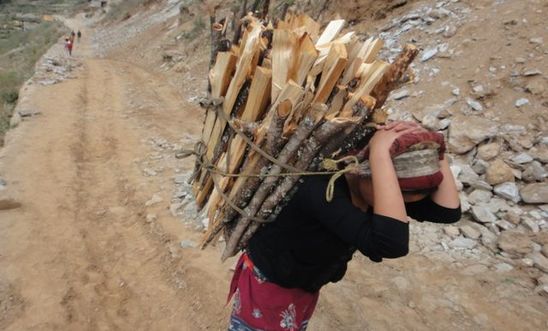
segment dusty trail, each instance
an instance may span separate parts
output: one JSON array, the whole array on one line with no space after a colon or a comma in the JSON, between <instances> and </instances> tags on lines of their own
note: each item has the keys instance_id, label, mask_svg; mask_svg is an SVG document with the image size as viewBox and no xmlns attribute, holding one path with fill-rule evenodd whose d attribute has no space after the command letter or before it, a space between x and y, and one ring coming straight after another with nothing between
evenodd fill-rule
<instances>
[{"instance_id":1,"label":"dusty trail","mask_svg":"<svg viewBox=\"0 0 548 331\"><path fill-rule=\"evenodd\" d=\"M82 63L74 78L52 86L30 86L26 106L37 109L42 114L24 122L10 134L8 144L0 153L0 175L8 181L8 189L0 192L0 330L224 330L229 311L224 302L231 274L230 263L220 264L218 250L182 249L178 242L183 239L199 240L201 232L176 220L167 209L173 188L173 176L192 167L191 162L174 160L173 150L152 148L150 141L158 137L182 146L181 136L194 137L200 132L202 113L183 99L177 89L167 83L164 76L131 63L122 57L101 59L95 57L86 37L81 44L77 44L74 61ZM376 265L359 256L353 260L344 281L326 287L310 327L312 331L351 330L540 330L548 327L545 299L531 292L532 283L519 269L502 274L489 270L478 260L458 261L421 253L421 247L412 247L408 258ZM162 169L153 177L143 175L143 166L163 162ZM157 193L164 201L147 207L144 203ZM158 217L154 222L146 219L152 212ZM84 36L89 37L92 30L83 30Z\"/></svg>"},{"instance_id":2,"label":"dusty trail","mask_svg":"<svg viewBox=\"0 0 548 331\"><path fill-rule=\"evenodd\" d=\"M38 120L24 123L17 131L12 143L4 149L2 174L10 179L10 198L20 203L20 208L2 212L0 226L0 282L15 300L1 299L11 313L0 316L0 327L12 330L35 329L180 329L186 325L207 325L209 319L199 318L193 312L200 310L199 303L190 295L180 295L187 285L176 283L177 274L186 271L177 269L177 257L170 255L166 245L170 240L161 229L154 229L145 222L144 205L152 188L145 183L134 161L147 153L141 141L146 131L139 133L142 124L152 120L150 112L141 111L138 116L127 116L134 111L127 97L128 89L154 100L162 111L154 114L155 126L147 125L149 131L157 126L164 128L163 135L174 136L179 128L176 121L166 125L181 106L151 75L121 62L86 58L86 46L82 45L79 57L83 64L77 79L48 87L36 88L31 100L43 115ZM193 289L201 287L193 283Z\"/></svg>"}]
</instances>

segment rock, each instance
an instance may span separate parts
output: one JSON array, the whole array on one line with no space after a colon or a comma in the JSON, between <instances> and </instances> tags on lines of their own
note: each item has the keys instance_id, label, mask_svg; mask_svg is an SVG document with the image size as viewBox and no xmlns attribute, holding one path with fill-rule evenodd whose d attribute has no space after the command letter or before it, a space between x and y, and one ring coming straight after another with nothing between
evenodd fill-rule
<instances>
[{"instance_id":1,"label":"rock","mask_svg":"<svg viewBox=\"0 0 548 331\"><path fill-rule=\"evenodd\" d=\"M154 170L149 168L145 168L144 170L143 168L143 173L147 176L152 177L157 175L157 172Z\"/></svg>"},{"instance_id":2,"label":"rock","mask_svg":"<svg viewBox=\"0 0 548 331\"><path fill-rule=\"evenodd\" d=\"M158 203L162 202L163 200L160 195L156 193L155 195L154 193L150 200L148 200L145 204L146 207L148 207Z\"/></svg>"},{"instance_id":3,"label":"rock","mask_svg":"<svg viewBox=\"0 0 548 331\"><path fill-rule=\"evenodd\" d=\"M543 79L531 79L527 84L525 87L526 92L530 93L534 95L542 95L545 91L546 89L545 84Z\"/></svg>"},{"instance_id":4,"label":"rock","mask_svg":"<svg viewBox=\"0 0 548 331\"><path fill-rule=\"evenodd\" d=\"M451 125L449 128L449 134L448 143L450 151L459 154L463 154L473 149L478 144L483 141L496 136L498 132L498 125L493 121L482 117L457 115L452 120Z\"/></svg>"},{"instance_id":5,"label":"rock","mask_svg":"<svg viewBox=\"0 0 548 331\"><path fill-rule=\"evenodd\" d=\"M178 175L174 177L174 182L177 184L186 184L187 180L188 180L188 176L186 175Z\"/></svg>"},{"instance_id":6,"label":"rock","mask_svg":"<svg viewBox=\"0 0 548 331\"><path fill-rule=\"evenodd\" d=\"M462 212L466 212L470 210L471 206L465 194L461 192L459 195L461 206L461 210Z\"/></svg>"},{"instance_id":7,"label":"rock","mask_svg":"<svg viewBox=\"0 0 548 331\"><path fill-rule=\"evenodd\" d=\"M534 264L535 267L546 273L548 273L548 258L544 257L541 253L537 252L534 253L530 255L530 257L533 260Z\"/></svg>"},{"instance_id":8,"label":"rock","mask_svg":"<svg viewBox=\"0 0 548 331\"><path fill-rule=\"evenodd\" d=\"M487 182L491 185L496 185L507 182L514 182L514 175L511 167L506 164L505 162L500 159L496 159L495 161L491 162L486 171L485 176Z\"/></svg>"},{"instance_id":9,"label":"rock","mask_svg":"<svg viewBox=\"0 0 548 331\"><path fill-rule=\"evenodd\" d=\"M492 190L493 188L491 185L484 181L480 179L473 181L469 184L471 188L475 189L488 190Z\"/></svg>"},{"instance_id":10,"label":"rock","mask_svg":"<svg viewBox=\"0 0 548 331\"><path fill-rule=\"evenodd\" d=\"M511 223L505 220L497 220L495 223L499 228L506 231L507 230L509 230L515 228L515 226Z\"/></svg>"},{"instance_id":11,"label":"rock","mask_svg":"<svg viewBox=\"0 0 548 331\"><path fill-rule=\"evenodd\" d=\"M533 161L533 158L528 154L524 152L523 152L519 154L518 154L513 157L512 157L511 161L518 164L524 164Z\"/></svg>"},{"instance_id":12,"label":"rock","mask_svg":"<svg viewBox=\"0 0 548 331\"><path fill-rule=\"evenodd\" d=\"M480 238L481 236L481 232L473 228L472 226L468 225L464 225L460 227L460 230L466 238L474 239L476 240Z\"/></svg>"},{"instance_id":13,"label":"rock","mask_svg":"<svg viewBox=\"0 0 548 331\"><path fill-rule=\"evenodd\" d=\"M454 25L447 25L444 29L442 36L446 38L450 38L452 37L456 34L457 30L456 26Z\"/></svg>"},{"instance_id":14,"label":"rock","mask_svg":"<svg viewBox=\"0 0 548 331\"><path fill-rule=\"evenodd\" d=\"M5 190L7 186L7 183L4 179L0 178L0 191L1 191Z\"/></svg>"},{"instance_id":15,"label":"rock","mask_svg":"<svg viewBox=\"0 0 548 331\"><path fill-rule=\"evenodd\" d=\"M524 217L522 221L522 223L523 225L534 233L538 233L540 230L540 229L537 223L533 220L527 217Z\"/></svg>"},{"instance_id":16,"label":"rock","mask_svg":"<svg viewBox=\"0 0 548 331\"><path fill-rule=\"evenodd\" d=\"M197 246L195 242L191 240L182 240L180 243L180 247L184 249L185 248L195 248Z\"/></svg>"},{"instance_id":17,"label":"rock","mask_svg":"<svg viewBox=\"0 0 548 331\"><path fill-rule=\"evenodd\" d=\"M391 94L392 99L396 100L400 100L405 98L409 96L410 95L409 90L405 89L403 89L398 91L397 91Z\"/></svg>"},{"instance_id":18,"label":"rock","mask_svg":"<svg viewBox=\"0 0 548 331\"><path fill-rule=\"evenodd\" d=\"M447 244L452 248L457 249L471 249L475 247L476 247L477 243L476 241L468 238L465 238L461 236L459 236Z\"/></svg>"},{"instance_id":19,"label":"rock","mask_svg":"<svg viewBox=\"0 0 548 331\"><path fill-rule=\"evenodd\" d=\"M453 238L459 236L460 234L459 228L455 226L451 225L448 225L443 228L444 233Z\"/></svg>"},{"instance_id":20,"label":"rock","mask_svg":"<svg viewBox=\"0 0 548 331\"><path fill-rule=\"evenodd\" d=\"M480 159L487 161L492 159L498 155L499 155L501 146L497 143L493 142L494 143L490 143L484 144L478 147L478 152L477 154Z\"/></svg>"},{"instance_id":21,"label":"rock","mask_svg":"<svg viewBox=\"0 0 548 331\"><path fill-rule=\"evenodd\" d=\"M498 218L485 207L483 206L473 206L471 209L473 218L477 221L481 223L494 223L497 219Z\"/></svg>"},{"instance_id":22,"label":"rock","mask_svg":"<svg viewBox=\"0 0 548 331\"><path fill-rule=\"evenodd\" d=\"M431 114L426 114L422 119L421 124L426 128L433 131L437 131L441 128L440 121L435 115Z\"/></svg>"},{"instance_id":23,"label":"rock","mask_svg":"<svg viewBox=\"0 0 548 331\"><path fill-rule=\"evenodd\" d=\"M539 145L535 146L528 151L531 156L542 163L548 163L548 144L542 144L544 145Z\"/></svg>"},{"instance_id":24,"label":"rock","mask_svg":"<svg viewBox=\"0 0 548 331\"><path fill-rule=\"evenodd\" d=\"M489 164L488 162L481 159L476 159L472 167L472 168L478 175L482 175L486 173L488 166L489 168Z\"/></svg>"},{"instance_id":25,"label":"rock","mask_svg":"<svg viewBox=\"0 0 548 331\"><path fill-rule=\"evenodd\" d=\"M518 203L521 199L520 195L519 190L516 184L512 182L507 182L498 185L494 187L494 192L501 197L514 202L514 203Z\"/></svg>"},{"instance_id":26,"label":"rock","mask_svg":"<svg viewBox=\"0 0 548 331\"><path fill-rule=\"evenodd\" d=\"M506 211L510 209L510 207L506 202L506 200L496 197L491 198L487 203L483 203L483 207L484 205L490 212L495 214L499 212L500 211Z\"/></svg>"},{"instance_id":27,"label":"rock","mask_svg":"<svg viewBox=\"0 0 548 331\"><path fill-rule=\"evenodd\" d=\"M451 93L455 96L459 96L460 94L460 90L459 88L456 88L452 89Z\"/></svg>"},{"instance_id":28,"label":"rock","mask_svg":"<svg viewBox=\"0 0 548 331\"><path fill-rule=\"evenodd\" d=\"M529 41L531 44L542 45L543 43L543 38L541 37L532 37L534 38L530 38Z\"/></svg>"},{"instance_id":29,"label":"rock","mask_svg":"<svg viewBox=\"0 0 548 331\"><path fill-rule=\"evenodd\" d=\"M521 98L517 100L516 100L515 105L517 108L518 106L518 108L523 106L529 104L529 100L525 98Z\"/></svg>"},{"instance_id":30,"label":"rock","mask_svg":"<svg viewBox=\"0 0 548 331\"><path fill-rule=\"evenodd\" d=\"M541 296L548 297L548 285L539 285L539 286L535 288L534 292Z\"/></svg>"},{"instance_id":31,"label":"rock","mask_svg":"<svg viewBox=\"0 0 548 331\"><path fill-rule=\"evenodd\" d=\"M498 239L497 246L503 251L515 258L518 258L524 255L528 254L532 252L532 242L528 235L522 233L514 230L510 230L502 232Z\"/></svg>"},{"instance_id":32,"label":"rock","mask_svg":"<svg viewBox=\"0 0 548 331\"><path fill-rule=\"evenodd\" d=\"M468 196L468 201L473 204L484 203L488 202L491 199L492 195L491 191L480 190L478 189L471 192Z\"/></svg>"},{"instance_id":33,"label":"rock","mask_svg":"<svg viewBox=\"0 0 548 331\"><path fill-rule=\"evenodd\" d=\"M483 111L483 107L480 102L477 101L470 98L467 98L466 103L467 101L468 106L472 109L479 112L479 111Z\"/></svg>"},{"instance_id":34,"label":"rock","mask_svg":"<svg viewBox=\"0 0 548 331\"><path fill-rule=\"evenodd\" d=\"M548 203L548 183L544 182L545 183L534 183L528 184L520 190L520 194L524 202L529 203L537 204L541 204Z\"/></svg>"},{"instance_id":35,"label":"rock","mask_svg":"<svg viewBox=\"0 0 548 331\"><path fill-rule=\"evenodd\" d=\"M14 128L18 126L22 120L22 119L21 115L17 112L14 112L10 119L10 128Z\"/></svg>"},{"instance_id":36,"label":"rock","mask_svg":"<svg viewBox=\"0 0 548 331\"><path fill-rule=\"evenodd\" d=\"M156 214L147 214L146 217L146 222L150 223L154 222L157 218Z\"/></svg>"},{"instance_id":37,"label":"rock","mask_svg":"<svg viewBox=\"0 0 548 331\"><path fill-rule=\"evenodd\" d=\"M498 238L495 234L485 227L481 225L478 229L480 230L481 234L481 241L482 245L490 249L491 251L496 252L498 247L497 244Z\"/></svg>"},{"instance_id":38,"label":"rock","mask_svg":"<svg viewBox=\"0 0 548 331\"><path fill-rule=\"evenodd\" d=\"M499 263L495 265L496 272L508 272L514 269L513 266L507 263Z\"/></svg>"},{"instance_id":39,"label":"rock","mask_svg":"<svg viewBox=\"0 0 548 331\"><path fill-rule=\"evenodd\" d=\"M536 69L525 69L522 74L524 76L528 77L532 76L541 75L542 73L540 70Z\"/></svg>"},{"instance_id":40,"label":"rock","mask_svg":"<svg viewBox=\"0 0 548 331\"><path fill-rule=\"evenodd\" d=\"M520 224L521 220L521 213L519 213L515 210L511 209L506 212L504 216L504 219L516 225Z\"/></svg>"},{"instance_id":41,"label":"rock","mask_svg":"<svg viewBox=\"0 0 548 331\"><path fill-rule=\"evenodd\" d=\"M423 51L422 56L420 60L421 62L425 62L429 60L435 56L438 52L438 49L436 45L435 47L429 48Z\"/></svg>"}]
</instances>

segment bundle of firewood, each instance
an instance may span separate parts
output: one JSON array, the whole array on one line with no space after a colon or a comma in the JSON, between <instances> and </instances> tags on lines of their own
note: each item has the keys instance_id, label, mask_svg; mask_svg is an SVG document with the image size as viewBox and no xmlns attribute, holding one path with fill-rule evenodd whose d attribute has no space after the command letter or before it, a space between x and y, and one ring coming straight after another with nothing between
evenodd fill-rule
<instances>
[{"instance_id":1,"label":"bundle of firewood","mask_svg":"<svg viewBox=\"0 0 548 331\"><path fill-rule=\"evenodd\" d=\"M236 37L231 43L225 36L227 19L212 24L212 62L209 74L210 98L203 106L207 109L201 140L196 149L197 159L193 186L197 204L201 208L207 206L209 221L208 230L202 243L202 248L224 233L226 244L222 260L234 255L263 223L274 219L282 201L293 189L301 176L320 170L318 161L350 149L363 140L368 128L391 91L400 84L407 68L418 52L414 46L406 46L391 65L376 58L384 42L373 37L361 42L354 32L341 33L345 20L332 20L321 32L320 24L304 14L287 14L285 19L272 23L249 14L241 19Z\"/></svg>"}]
</instances>

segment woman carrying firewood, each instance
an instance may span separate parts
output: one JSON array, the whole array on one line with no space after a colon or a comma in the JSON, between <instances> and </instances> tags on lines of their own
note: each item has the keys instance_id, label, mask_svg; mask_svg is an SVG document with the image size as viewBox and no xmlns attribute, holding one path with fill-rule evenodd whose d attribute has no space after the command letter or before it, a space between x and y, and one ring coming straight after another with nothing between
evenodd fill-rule
<instances>
[{"instance_id":1,"label":"woman carrying firewood","mask_svg":"<svg viewBox=\"0 0 548 331\"><path fill-rule=\"evenodd\" d=\"M352 172L334 183L332 202L326 202L325 193L331 176L307 176L274 222L264 225L250 240L237 265L231 286L229 297L234 296L233 311L230 319L229 330L305 330L316 305L321 287L329 283L341 280L356 249L375 262L381 262L383 258L398 258L408 254L409 229L408 216L421 222L452 223L458 221L461 215L459 199L455 182L444 154L444 143L442 134L427 131L413 122L395 122L378 128L361 155L368 155L368 173ZM433 157L434 168L428 166L427 162L411 158L402 161L397 156L426 146L436 146L434 154L426 152L424 157ZM412 169L415 177L410 177L407 170ZM407 162L403 168L397 162Z\"/></svg>"}]
</instances>

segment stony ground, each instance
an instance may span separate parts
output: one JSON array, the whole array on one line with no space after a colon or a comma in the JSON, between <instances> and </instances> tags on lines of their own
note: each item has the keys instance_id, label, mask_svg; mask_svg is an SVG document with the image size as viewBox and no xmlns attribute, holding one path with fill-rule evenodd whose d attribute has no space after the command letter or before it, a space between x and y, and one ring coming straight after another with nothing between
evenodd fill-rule
<instances>
[{"instance_id":1,"label":"stony ground","mask_svg":"<svg viewBox=\"0 0 548 331\"><path fill-rule=\"evenodd\" d=\"M58 44L40 62L36 76L24 86L5 148L0 152L0 329L15 330L90 329L224 330L230 309L224 302L234 260L220 264L218 246L201 251L195 247L207 222L196 212L186 181L193 161L175 159L178 149L191 147L201 128L202 112L193 102L204 91L207 51L202 38L188 40L183 33L193 28L191 17L177 18L176 1L165 1L116 25L94 25L94 18L76 17L65 24L83 31L84 37L69 60ZM395 93L387 106L392 117L414 119L447 133L453 169L460 185L463 207L468 211L462 221L451 226L412 223L411 253L407 258L375 264L357 254L344 281L325 287L310 330L542 330L548 328L548 266L547 117L545 16L548 6L541 1L418 1L356 1L339 7L302 5L325 20L339 14L350 19L362 36L377 32L387 41L384 56L393 57L402 42L413 42L424 49L414 67L412 81Z\"/></svg>"}]
</instances>

